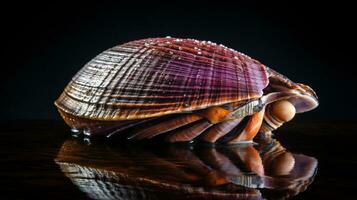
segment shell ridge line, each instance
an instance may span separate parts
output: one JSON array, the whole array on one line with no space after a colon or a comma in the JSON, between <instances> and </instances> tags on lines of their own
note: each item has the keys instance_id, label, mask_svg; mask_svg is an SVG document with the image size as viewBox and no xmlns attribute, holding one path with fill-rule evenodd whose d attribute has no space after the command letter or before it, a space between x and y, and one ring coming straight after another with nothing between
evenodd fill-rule
<instances>
[{"instance_id":1,"label":"shell ridge line","mask_svg":"<svg viewBox=\"0 0 357 200\"><path fill-rule=\"evenodd\" d=\"M120 73L121 73L125 74L130 67L128 66L129 62L131 65L134 61L133 57L142 50L146 48L147 47L140 47L142 48L137 48L129 57L124 64L122 64L116 72L112 77L112 78L108 83L103 91L106 91L113 81L114 79L115 81ZM119 82L121 82L122 81L119 81L115 82L113 87L110 88L110 92L109 93L108 98L105 99L105 103L102 110L106 110L106 108L108 108L106 104L108 102L109 98L112 94L114 89L118 86ZM97 100L99 101L104 97L102 96ZM126 70L123 72L121 72L123 68L124 69ZM141 53L138 55L142 55ZM107 113L105 114L109 114L111 113ZM136 47L135 45L134 47Z\"/></svg>"},{"instance_id":2,"label":"shell ridge line","mask_svg":"<svg viewBox=\"0 0 357 200\"><path fill-rule=\"evenodd\" d=\"M154 84L152 81L148 81L151 79L155 79L157 77L158 73L161 70L157 69L157 70L153 68L160 60L161 56L154 56L152 57L156 57L155 62L151 62L150 65L146 66L146 70L147 69L143 75L140 76L144 77L140 80L143 84L140 85L140 90L148 89L147 90L145 93L143 93L144 96L148 96L148 92L152 89L151 88L150 86ZM138 107L137 109L133 109L129 112L131 113L127 113L126 118L130 118L130 116L135 116L135 115L141 108ZM152 55L160 55L159 52L158 52L151 48L152 52L151 50ZM140 97L141 96L137 95L136 99L139 99ZM149 105L152 104L149 100ZM138 86L136 82L135 86Z\"/></svg>"},{"instance_id":3,"label":"shell ridge line","mask_svg":"<svg viewBox=\"0 0 357 200\"><path fill-rule=\"evenodd\" d=\"M225 71L227 67L227 65L231 64L231 62L223 62L222 66L221 64L216 64L215 68L220 70ZM185 59L187 59L187 56L183 56L181 60L179 61L181 62L177 62L178 63L178 67L182 66L182 64ZM203 62L201 63L202 65L197 66L195 67L203 66L207 66L205 65L204 64L205 63L210 64L209 62L205 61L206 62L200 61L196 61L199 62ZM216 58L216 63L221 63L221 61L218 61ZM252 70L259 71L261 70L259 69L257 70L253 68ZM256 61L258 65L260 64L262 64L257 61ZM240 58L240 56L235 56L238 58ZM255 79L255 77L250 77L253 79ZM164 60L165 58L165 56L161 56L163 57ZM209 58L208 58L204 60L209 60ZM201 68L204 69L204 68L205 67ZM175 63L177 63L175 62L173 62Z\"/></svg>"},{"instance_id":4,"label":"shell ridge line","mask_svg":"<svg viewBox=\"0 0 357 200\"><path fill-rule=\"evenodd\" d=\"M116 83L112 90L112 92L109 96L113 96L113 91L117 88L119 87L120 89L116 95L122 97L128 91L125 85L127 85L129 81L128 80L132 75L136 75L131 72L134 72L136 67L134 67L134 69L130 69L129 68L133 68L133 64L127 68L129 69L128 70L126 70L122 76L126 77L124 78L122 78L121 81ZM135 63L139 66L137 68L141 67L142 68L141 66L146 66L142 64L145 63L146 63L147 59L151 53L151 49L148 48L144 46L144 48L139 51L140 53L138 57L136 59L137 62L139 58L140 60L141 58L140 63ZM147 68L143 70L142 69L141 73L148 71ZM127 112L125 118L128 118L129 112ZM108 104L108 101L106 101L105 104ZM113 116L116 116L117 111ZM134 111L134 109L130 111ZM121 84L124 83L124 85ZM114 99L117 100L117 98Z\"/></svg>"},{"instance_id":5,"label":"shell ridge line","mask_svg":"<svg viewBox=\"0 0 357 200\"><path fill-rule=\"evenodd\" d=\"M89 111L90 105L89 103L85 104L87 105L86 109L83 111L85 116L90 115L91 115L91 114L93 110L93 109L90 109ZM100 86L104 84L106 80L110 77L111 73L111 71L108 71L106 76L102 80L99 84ZM93 94L97 94L99 92L99 88L97 87L91 87L93 88L92 91ZM95 96L96 95L91 95L91 96L88 101L88 102L92 102ZM98 94L99 97L97 101L99 101L100 100L102 95L100 94ZM115 66L116 67L118 65L120 64L118 62ZM93 105L95 106L92 106L92 108L93 108L97 105ZM103 90L102 92L103 94L105 90ZM92 82L92 79L91 80Z\"/></svg>"},{"instance_id":6,"label":"shell ridge line","mask_svg":"<svg viewBox=\"0 0 357 200\"><path fill-rule=\"evenodd\" d=\"M218 75L219 76L218 81L218 92L214 93L214 98L212 98L212 100L215 99L216 102L217 100L218 98L219 100L219 95L221 92L223 79L222 81L222 78L225 78L221 76L224 74L224 70L220 71L216 70L214 70ZM222 48L219 50L222 51L222 54L225 54L224 49Z\"/></svg>"},{"instance_id":7,"label":"shell ridge line","mask_svg":"<svg viewBox=\"0 0 357 200\"><path fill-rule=\"evenodd\" d=\"M184 50L191 50L191 51L191 52L185 51L185 52L193 54L195 53L191 53L192 49L197 50L198 50L198 46L201 53L201 55L208 55L212 53L211 49L214 47L217 49L221 49L223 50L222 52L229 49L227 47L223 47L219 45L214 45L210 44L206 41L202 41L198 43L189 40L185 40L185 46L182 46L180 43L176 42L176 39L168 39L170 42L172 49L175 48L177 49L181 47L183 51ZM230 51L235 52L233 53L237 56L247 57L247 56L234 50L235 49L230 49ZM227 54L223 53L221 54L217 54L216 58L225 58ZM165 46L161 47L159 48L165 48Z\"/></svg>"},{"instance_id":8,"label":"shell ridge line","mask_svg":"<svg viewBox=\"0 0 357 200\"><path fill-rule=\"evenodd\" d=\"M192 61L188 66L189 66L188 68L190 69L189 74L190 75L194 72L193 71L194 67L193 66L197 59L197 56L195 55L193 55L194 60L193 58ZM187 86L190 82L190 78L189 78L190 76L187 77L185 77L184 85L183 83L182 86L188 87ZM184 108L189 106L191 105L186 104L185 102L187 101L186 98L183 98L182 102L181 103L181 107L185 107ZM189 105L188 106L187 106L185 105ZM191 104L191 102L189 103Z\"/></svg>"},{"instance_id":9,"label":"shell ridge line","mask_svg":"<svg viewBox=\"0 0 357 200\"><path fill-rule=\"evenodd\" d=\"M170 66L172 62L175 58L175 55L173 54L170 59L165 66L164 69L168 69L168 66ZM174 83L175 83L177 76L177 75L176 73L171 81ZM181 90L180 86L179 87ZM170 83L170 80L169 81ZM177 97L176 98L177 100Z\"/></svg>"},{"instance_id":10,"label":"shell ridge line","mask_svg":"<svg viewBox=\"0 0 357 200\"><path fill-rule=\"evenodd\" d=\"M192 112L193 110L197 110L207 108L207 106L218 106L223 105L228 103L232 103L232 101L227 101L223 102L215 103L211 105L207 105L203 104L199 106L193 108L178 110L174 111L170 110L173 108L168 108L166 107L158 109L154 114L153 111L149 109L149 110L142 109L142 112L147 113L147 115L150 115L150 117L159 117L164 115L171 114L187 112ZM75 116L88 119L97 120L103 120L105 121L110 120L108 121L115 120L128 120L127 118L121 117L120 116L112 119L99 118L95 118L90 116L79 116L75 115ZM130 120L135 119L143 119L147 118L146 114L145 117L141 116L142 117L137 117L133 116ZM69 111L66 107L61 107L62 110L67 113L72 113L70 109Z\"/></svg>"},{"instance_id":11,"label":"shell ridge line","mask_svg":"<svg viewBox=\"0 0 357 200\"><path fill-rule=\"evenodd\" d=\"M113 89L114 91L117 87L118 89L118 85L125 81L128 78L124 75L127 75L128 71L132 70L131 69L131 66L133 66L133 63L136 63L138 58L143 55L143 53L147 50L146 47L142 47L140 48L136 48L136 51L132 53L128 60L122 65L120 67L116 74L113 77L111 81L111 82L114 80L119 80L120 81L116 81L111 88L107 88L112 84L108 84L105 89L110 89L110 91L108 97L110 97L113 93ZM121 77L122 78L118 79L118 75L121 75ZM106 98L105 101L106 103L109 98ZM119 90L120 92L122 91L120 90ZM137 55L138 54L140 55ZM133 56L134 55L136 56Z\"/></svg>"},{"instance_id":12,"label":"shell ridge line","mask_svg":"<svg viewBox=\"0 0 357 200\"><path fill-rule=\"evenodd\" d=\"M174 102L162 103L157 104L155 103L147 104L149 103L139 104L138 103L138 102L130 104L130 103L123 101L121 102L117 101L114 103L115 102L109 104L111 105L114 106L124 106L129 107L127 106L134 107L158 106L163 105L175 105L178 103ZM104 102L89 102L80 98L80 97L73 96L72 94L68 93L67 89L65 89L64 92L66 95L68 97L79 102L85 103L88 104L93 104L102 105L102 106L107 103ZM228 91L224 93L221 92L221 96L223 96L226 98L230 99L228 95L229 93L230 95L231 91ZM123 96L121 97L132 98L140 98L145 99L146 97L130 96ZM177 98L177 96L162 96L163 99L172 98ZM147 97L148 98L155 98L153 97ZM159 95L157 98L161 98ZM207 96L206 94L203 96ZM192 96L193 98L193 95L189 95ZM214 93L216 92L211 92Z\"/></svg>"},{"instance_id":13,"label":"shell ridge line","mask_svg":"<svg viewBox=\"0 0 357 200\"><path fill-rule=\"evenodd\" d=\"M244 75L245 89L247 96L248 100L250 97L249 92L250 92L248 83L247 78L247 73L246 75L247 71L247 66L245 62L242 62L242 65L243 71L242 71Z\"/></svg>"},{"instance_id":14,"label":"shell ridge line","mask_svg":"<svg viewBox=\"0 0 357 200\"><path fill-rule=\"evenodd\" d=\"M150 78L155 80L155 79L158 75L158 71L156 70L152 70L151 66L154 66L160 61L160 57L158 56L157 62L151 62L149 67L146 68L148 69L144 71L147 71L143 74L142 75L143 78L140 81L144 82L141 85L140 90L143 91L148 88L150 92L151 87L150 87L153 83L154 82L149 82L151 84L147 84L148 82L147 80L150 79ZM136 99L139 99L140 96L138 94ZM148 96L145 92L144 95L144 96ZM153 52L157 53L154 51L153 51ZM130 113L127 114L130 115ZM136 110L135 112L137 112ZM133 113L132 115L134 115ZM149 103L150 105L150 102Z\"/></svg>"},{"instance_id":15,"label":"shell ridge line","mask_svg":"<svg viewBox=\"0 0 357 200\"><path fill-rule=\"evenodd\" d=\"M241 84L240 81L240 75L239 77L238 72L242 71L241 69L242 67L240 66L242 62L240 57L233 57L238 59L236 60L237 59L232 59L233 63L235 67L235 70L236 74L235 72L237 83L237 88L239 88ZM237 92L238 94L235 95L239 96L239 90L238 89ZM238 60L240 61L238 64Z\"/></svg>"},{"instance_id":16,"label":"shell ridge line","mask_svg":"<svg viewBox=\"0 0 357 200\"><path fill-rule=\"evenodd\" d=\"M112 93L108 95L110 99L114 97L115 100L120 97L126 96L130 90L127 89L129 84L131 80L135 80L135 78L131 78L131 76L135 76L133 77L139 76L139 73L135 73L140 71L141 72L140 76L145 70L139 70L140 66L146 66L145 63L146 63L150 60L149 55L151 54L151 50L147 49L141 54L143 56L140 63L136 63L128 68L135 68L130 70L127 75L121 82L122 82L125 84L123 85L119 83L117 86L117 87L112 88ZM136 67L132 67L136 65L138 66ZM105 102L107 104L109 100ZM132 90L135 90L133 87ZM143 55L145 54L146 56ZM135 86L137 85L136 83Z\"/></svg>"},{"instance_id":17,"label":"shell ridge line","mask_svg":"<svg viewBox=\"0 0 357 200\"><path fill-rule=\"evenodd\" d=\"M93 88L93 87L86 85L80 82L77 81L70 84L72 85L68 86L72 88L70 89L76 90L80 92L82 91L80 89L89 89ZM188 89L192 87L187 87L183 86L181 87L177 85L164 85L166 89L178 89L182 88L183 89ZM136 85L138 86L142 86L146 84L139 83L137 84L128 83L127 87L132 87ZM237 79L227 78L228 81L233 81ZM105 89L105 87L95 87L101 90ZM213 78L207 76L205 79L210 80ZM168 73L164 74L167 75L172 75L174 74ZM176 75L179 77L184 77L179 74ZM231 86L237 89L239 87L237 86ZM137 90L139 89L131 88L131 90ZM130 81L135 81L135 79L134 79ZM103 95L106 96L108 96L108 94ZM112 96L116 96L114 93ZM255 83L260 83L258 82L252 82ZM219 86L217 85L211 85L214 86ZM193 77L188 77L191 78L195 78ZM79 90L78 88L75 87L79 87ZM116 89L115 91L117 92Z\"/></svg>"},{"instance_id":18,"label":"shell ridge line","mask_svg":"<svg viewBox=\"0 0 357 200\"><path fill-rule=\"evenodd\" d=\"M231 82L229 81L228 83L228 75L227 71L228 71L230 70L225 70L223 74L224 78L222 79L222 83L221 92L223 92L223 88L230 88ZM234 82L233 80L232 82ZM228 69L228 66L227 67Z\"/></svg>"},{"instance_id":19,"label":"shell ridge line","mask_svg":"<svg viewBox=\"0 0 357 200\"><path fill-rule=\"evenodd\" d=\"M162 66L162 67L163 68L160 75L159 78L160 76L159 80L161 80L160 87L159 85L159 90L163 96L165 95L166 91L164 88L168 86L165 85L166 80L165 76L166 77L167 75L169 80L170 75L168 75L167 70L168 68L167 67L163 67L164 66L164 64L159 65ZM166 99L167 97L167 93L165 97ZM171 86L174 87L176 86Z\"/></svg>"},{"instance_id":20,"label":"shell ridge line","mask_svg":"<svg viewBox=\"0 0 357 200\"><path fill-rule=\"evenodd\" d=\"M125 54L121 55L121 57L123 57L125 61L124 63L119 62L114 64L114 66L111 71L113 71L117 69L118 66L119 68L112 76L110 80L107 85L103 86L104 82L101 83L98 88L103 87L103 94L109 86L112 81L113 80L115 79L118 73L120 73L121 70L123 66L124 66L130 61L133 56L135 52L133 52L133 48L125 47L125 45L121 45L123 46L117 47L119 48L123 50L123 49L127 48L131 50L132 51L129 51ZM101 53L102 54L106 54L104 53L110 51L114 48L113 47L109 49ZM99 101L103 98L101 95L100 98L97 100ZM113 55L118 57L120 57L117 55ZM107 80L107 79L108 78L104 79ZM94 60L96 60L95 58ZM109 74L111 74L110 72Z\"/></svg>"},{"instance_id":21,"label":"shell ridge line","mask_svg":"<svg viewBox=\"0 0 357 200\"><path fill-rule=\"evenodd\" d=\"M135 94L117 95L115 94L111 95L111 99L116 98L123 97L132 98L136 97L141 98L145 98L149 96L143 96L143 93L138 93L145 91L145 92L150 91L159 92L163 90L161 89L148 89L134 88L127 89L127 91L129 91ZM77 99L86 96L81 93L81 92L86 86L81 87L78 83L76 87L73 87L74 84L71 84L68 89L67 87L64 91L70 92L74 95L68 94L72 97ZM232 86L232 89L231 88L227 89L222 89L222 91L221 95L227 94L233 89L236 90L239 88ZM172 87L165 86L167 90L168 89L179 89L181 88L177 86L170 86ZM176 92L171 91L170 93L179 93L182 91L176 90ZM182 87L181 89L191 89L191 87ZM104 97L108 97L108 94L104 93L103 94ZM145 86L145 84L139 84L136 86ZM204 89L209 87L207 86L205 87L201 87L201 89ZM83 102L89 102L85 99L83 99ZM93 94L94 96L98 96L98 94ZM170 96L166 95L169 98L173 96ZM192 94L188 95L186 96L192 96ZM134 85L128 85L131 87ZM156 96L152 96L153 99ZM102 103L99 100L98 103ZM217 85L213 85L211 86L215 86Z\"/></svg>"},{"instance_id":22,"label":"shell ridge line","mask_svg":"<svg viewBox=\"0 0 357 200\"><path fill-rule=\"evenodd\" d=\"M214 68L216 59L215 60L217 53L217 49L214 49L213 52L212 59L210 63L210 75L208 92L209 95L208 100L208 104L212 104L213 103L212 99L212 94L213 86L212 86L214 78L213 78L215 74L215 72Z\"/></svg>"},{"instance_id":23,"label":"shell ridge line","mask_svg":"<svg viewBox=\"0 0 357 200\"><path fill-rule=\"evenodd\" d=\"M138 99L143 99L143 97L150 97L145 95L149 91L145 91L144 88L146 86L145 82L146 81L141 78L140 81L138 78L137 81L136 80L135 84L128 84L127 87L131 86L131 90L136 90L138 92L134 92L134 94L132 98L135 99L133 102L142 102L144 101ZM139 74L138 72L137 77L148 77L148 75L147 74L151 71L148 69L152 69L151 66L156 65L160 59L159 58L161 57L157 56L156 57L157 53L158 52L150 50L150 55L152 58L146 60L145 65L143 66L148 66L144 69L140 71L142 72ZM138 83L138 81L142 82L144 83ZM129 98L125 96L126 100L127 99ZM130 90L126 90L129 91L131 91Z\"/></svg>"},{"instance_id":24,"label":"shell ridge line","mask_svg":"<svg viewBox=\"0 0 357 200\"><path fill-rule=\"evenodd\" d=\"M123 97L124 98L120 100L118 99L119 95L112 95L113 101L108 102L107 104L111 104L113 105L117 103L120 104L121 101L122 103L126 102L126 100L135 98L140 99L146 99L151 98L153 99L161 97L159 96L140 96L136 94L132 94L134 95L122 95L119 97ZM106 102L100 101L93 101L89 102L81 95L77 94L73 92L75 89L67 88L63 91L67 94L67 96L78 101L80 101L84 103L99 104L103 104ZM170 94L165 95L165 98L173 98L182 95L182 91L171 91ZM220 95L223 98L232 98L228 95L232 92L228 89L222 89ZM132 89L128 90L134 93L141 92L138 90L131 90ZM160 92L160 90L153 90L147 89L146 93L147 92L152 91ZM215 90L211 89L211 93L216 93L213 91L220 91L216 89ZM193 97L193 94L189 95L185 95L188 96ZM202 96L207 96L206 94L202 94ZM138 103L133 103L135 104L139 103L137 102ZM130 103L131 99L129 102Z\"/></svg>"},{"instance_id":25,"label":"shell ridge line","mask_svg":"<svg viewBox=\"0 0 357 200\"><path fill-rule=\"evenodd\" d=\"M111 70L109 70L106 75L101 81L99 84L99 86L102 86L106 80L110 77L111 73ZM93 88L92 94L97 94L99 88L97 87L93 87L95 88L91 87ZM96 95L92 95L89 99L88 102L91 102L95 96ZM115 68L122 62L119 62L114 65L113 70L117 69ZM86 113L89 108L89 104L87 104L87 108L82 112ZM93 59L91 60L94 60L102 54L100 54ZM88 79L88 83L93 80L94 79ZM100 97L99 97L97 101L101 100L100 99ZM103 90L103 94L104 92L106 90ZM86 114L83 115L87 116ZM91 85L93 84L88 84ZM75 80L74 82L76 82ZM106 88L105 86L104 88Z\"/></svg>"},{"instance_id":26,"label":"shell ridge line","mask_svg":"<svg viewBox=\"0 0 357 200\"><path fill-rule=\"evenodd\" d=\"M90 79L87 79L86 83L88 84L92 81L93 77L97 76L99 71L100 70L95 71L90 77ZM78 114L78 112L80 112L83 105L82 103L79 108L78 110L77 108L75 113ZM92 61L89 61L86 65L86 67L82 68L83 70L81 74L82 76L83 72L84 71L85 71L88 66L88 64ZM81 111L85 113L86 113L88 109L88 104L86 104L86 107L84 111ZM96 87L95 89L94 87L94 91L90 90L91 92L96 93L97 91ZM94 98L94 94L93 96L89 97L89 101L90 101ZM110 73L108 72L106 77L108 77ZM105 79L104 77L103 81L103 83ZM72 81L75 82L75 81L76 80ZM80 77L79 75L78 78Z\"/></svg>"},{"instance_id":27,"label":"shell ridge line","mask_svg":"<svg viewBox=\"0 0 357 200\"><path fill-rule=\"evenodd\" d=\"M85 67L81 68L76 74L76 75L72 77L72 79L67 86L64 91L66 95L67 94L68 96L68 91L66 91L67 87L72 85L72 82L75 82L75 79L80 78L83 73L86 70L86 66L92 61L89 61L85 66ZM81 108L84 105L80 105L80 107L75 107L78 108L74 110L74 114L78 114L80 112ZM99 71L96 71L89 76L92 78L99 73L97 72ZM89 84L91 79L87 79L86 83Z\"/></svg>"},{"instance_id":28,"label":"shell ridge line","mask_svg":"<svg viewBox=\"0 0 357 200\"><path fill-rule=\"evenodd\" d=\"M232 52L231 54L230 61L232 64L232 71L234 71L234 75L231 77L235 80L231 82L228 82L228 83L230 86L230 88L235 87L233 88L238 88L238 84L239 79L238 72L238 67L237 60L234 58L236 57ZM234 92L232 90L231 98L232 98L236 97L236 93L238 93L238 89Z\"/></svg>"},{"instance_id":29,"label":"shell ridge line","mask_svg":"<svg viewBox=\"0 0 357 200\"><path fill-rule=\"evenodd\" d=\"M210 63L210 70L212 79L210 79L209 88L208 90L209 94L208 100L208 104L212 104L213 103L214 95L215 94L217 93L212 92L213 88L213 83L215 86L216 82L215 84L215 79L213 77L219 76L218 75L215 69L216 63L217 60L215 59L218 53L218 49L214 49L212 59Z\"/></svg>"},{"instance_id":30,"label":"shell ridge line","mask_svg":"<svg viewBox=\"0 0 357 200\"><path fill-rule=\"evenodd\" d=\"M172 74L167 73L168 65L171 64L172 60L168 61L170 62L166 62L166 64L160 64L161 68L162 68L161 73L158 80L156 80L158 84L159 79L160 80L162 80L158 88L162 95L164 96L164 95L166 92L167 91L163 88L167 87L166 82L166 77L165 79L166 75L168 79L170 79L170 75ZM175 85L171 85L169 86L176 87ZM166 93L165 98L167 98L167 94Z\"/></svg>"},{"instance_id":31,"label":"shell ridge line","mask_svg":"<svg viewBox=\"0 0 357 200\"><path fill-rule=\"evenodd\" d=\"M143 75L141 75L147 71L145 67L145 69L140 69L143 68L139 66L146 66L146 63L151 60L150 58L152 53L151 50L148 49L143 55L141 58L142 58L141 62L136 65L138 65L135 70L131 72L130 76L128 76L126 81L124 81L124 86L120 86L122 89L120 93L121 94L113 95L110 97L115 99L115 102L118 102L120 98L126 100L126 102L133 102L129 99L131 98L127 98L127 95L129 95L133 92L131 91L136 89L134 86L138 87L138 84L134 85L130 88L132 89L128 89L129 88L128 84L132 81L127 80L133 75L134 79L133 81L136 82L140 80L135 78L138 77L146 77ZM137 90L136 97L134 97L132 98L136 100L134 102L141 102L136 99L138 99L138 95L137 94L140 93L140 89L138 90ZM136 109L132 109L133 112ZM141 91L142 94L144 92L142 91Z\"/></svg>"},{"instance_id":32,"label":"shell ridge line","mask_svg":"<svg viewBox=\"0 0 357 200\"><path fill-rule=\"evenodd\" d=\"M76 79L73 83L82 87L92 87L94 86L90 86L81 81L77 80ZM234 78L231 76L238 76L236 74L230 73L226 73L230 75L228 78L227 76L227 80L234 81L236 80L236 77ZM182 72L183 73L181 70L181 75L179 71L176 73L167 73L167 75L173 75L182 76ZM263 80L259 79L256 79L252 78L251 82L257 84L255 83L259 83ZM135 84L130 83L130 81L134 81L137 79L131 79L127 84L128 86L132 86ZM95 88L103 89L106 87L95 86L97 87ZM212 77L205 77L205 79L211 79ZM155 68L155 70L159 70L161 69ZM213 79L219 77L215 77L213 76ZM139 85L140 83L136 84L134 85ZM193 76L189 78L194 78ZM175 87L175 85L171 86L174 87ZM238 77L240 77L239 74ZM88 73L83 73L86 74ZM245 76L240 76L243 77ZM262 72L261 74L263 74Z\"/></svg>"},{"instance_id":33,"label":"shell ridge line","mask_svg":"<svg viewBox=\"0 0 357 200\"><path fill-rule=\"evenodd\" d=\"M218 66L218 64L214 67L218 69L219 66L222 71L225 71L227 64L230 64L230 62L226 60L228 60L227 56L225 56L221 55L222 60L216 59L216 63L220 63ZM201 54L198 55L194 53L188 52L183 51L185 54L190 55L194 57L197 56L195 57L204 58L200 60L202 61L196 61L199 62L210 64L209 63L208 59L209 61L211 58L212 57L208 57ZM160 47L160 50L165 49L167 49L167 51L174 51L182 53L182 51L176 50L171 50L170 48ZM237 53L234 55L237 57L241 57L241 55ZM183 56L184 59L188 59L188 57L187 56ZM194 67L198 67L202 65L198 65ZM166 53L166 51L162 51L165 53ZM204 66L203 64L202 66Z\"/></svg>"},{"instance_id":34,"label":"shell ridge line","mask_svg":"<svg viewBox=\"0 0 357 200\"><path fill-rule=\"evenodd\" d=\"M179 52L194 56L198 56L198 57L210 59L210 57L206 56L206 55L211 52L206 51L205 54L200 51L200 54L197 55L196 53L192 52L192 50L190 51L184 51L173 48L167 47L156 47L157 50L165 52L165 53L168 52L173 51L171 52L181 53ZM225 55L221 54L223 55L219 55L219 57L223 63L224 63L226 59ZM175 45L176 46L179 48L183 48L181 46ZM187 50L189 49L186 47L182 49Z\"/></svg>"}]
</instances>

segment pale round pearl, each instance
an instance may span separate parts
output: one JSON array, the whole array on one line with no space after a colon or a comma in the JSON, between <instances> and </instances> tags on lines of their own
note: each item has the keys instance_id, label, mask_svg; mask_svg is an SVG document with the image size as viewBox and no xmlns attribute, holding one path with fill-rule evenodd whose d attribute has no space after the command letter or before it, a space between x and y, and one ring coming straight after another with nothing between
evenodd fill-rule
<instances>
[{"instance_id":1,"label":"pale round pearl","mask_svg":"<svg viewBox=\"0 0 357 200\"><path fill-rule=\"evenodd\" d=\"M294 116L296 112L294 105L289 102L290 101L285 100L281 100L281 101L274 102L271 106L271 114L276 118L281 121L286 122L291 120Z\"/></svg>"}]
</instances>

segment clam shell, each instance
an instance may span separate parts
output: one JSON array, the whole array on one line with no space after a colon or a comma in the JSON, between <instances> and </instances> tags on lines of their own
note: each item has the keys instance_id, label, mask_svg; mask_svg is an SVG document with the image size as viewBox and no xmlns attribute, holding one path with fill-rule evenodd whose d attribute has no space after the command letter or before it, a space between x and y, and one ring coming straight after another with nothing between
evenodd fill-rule
<instances>
[{"instance_id":1,"label":"clam shell","mask_svg":"<svg viewBox=\"0 0 357 200\"><path fill-rule=\"evenodd\" d=\"M210 42L200 41L189 39L165 38L154 38L134 41L116 46L101 53L85 65L72 79L55 103L59 110L71 115L84 118L100 120L126 120L141 119L161 116L169 114L187 112L206 108L211 106L259 98L263 95L263 90L268 84L268 73L266 67L257 61L245 55L227 47Z\"/></svg>"}]
</instances>

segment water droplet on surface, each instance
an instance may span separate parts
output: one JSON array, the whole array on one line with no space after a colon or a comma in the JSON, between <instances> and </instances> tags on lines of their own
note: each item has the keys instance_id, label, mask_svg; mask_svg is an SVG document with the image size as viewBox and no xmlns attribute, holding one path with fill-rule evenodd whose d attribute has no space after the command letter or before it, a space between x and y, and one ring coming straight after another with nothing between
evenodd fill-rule
<instances>
[{"instance_id":1,"label":"water droplet on surface","mask_svg":"<svg viewBox=\"0 0 357 200\"><path fill-rule=\"evenodd\" d=\"M198 54L201 55L203 53L200 51L198 51Z\"/></svg>"},{"instance_id":2,"label":"water droplet on surface","mask_svg":"<svg viewBox=\"0 0 357 200\"><path fill-rule=\"evenodd\" d=\"M187 103L186 104L185 102L184 107L189 107L191 105Z\"/></svg>"},{"instance_id":3,"label":"water droplet on surface","mask_svg":"<svg viewBox=\"0 0 357 200\"><path fill-rule=\"evenodd\" d=\"M83 139L84 143L87 145L91 145L91 141L90 138L86 137L84 138Z\"/></svg>"},{"instance_id":4,"label":"water droplet on surface","mask_svg":"<svg viewBox=\"0 0 357 200\"><path fill-rule=\"evenodd\" d=\"M91 133L89 129L84 129L83 132L83 134L87 136L91 136Z\"/></svg>"},{"instance_id":5,"label":"water droplet on surface","mask_svg":"<svg viewBox=\"0 0 357 200\"><path fill-rule=\"evenodd\" d=\"M171 38L171 36L166 36L166 38Z\"/></svg>"},{"instance_id":6,"label":"water droplet on surface","mask_svg":"<svg viewBox=\"0 0 357 200\"><path fill-rule=\"evenodd\" d=\"M71 135L74 137L78 137L81 133L79 129L73 128L71 130Z\"/></svg>"},{"instance_id":7,"label":"water droplet on surface","mask_svg":"<svg viewBox=\"0 0 357 200\"><path fill-rule=\"evenodd\" d=\"M172 56L173 52L172 51L169 52Z\"/></svg>"},{"instance_id":8,"label":"water droplet on surface","mask_svg":"<svg viewBox=\"0 0 357 200\"><path fill-rule=\"evenodd\" d=\"M182 50L182 47L177 48L180 50Z\"/></svg>"},{"instance_id":9,"label":"water droplet on surface","mask_svg":"<svg viewBox=\"0 0 357 200\"><path fill-rule=\"evenodd\" d=\"M72 127L71 132L76 133L80 132L80 130L75 128L73 128Z\"/></svg>"}]
</instances>

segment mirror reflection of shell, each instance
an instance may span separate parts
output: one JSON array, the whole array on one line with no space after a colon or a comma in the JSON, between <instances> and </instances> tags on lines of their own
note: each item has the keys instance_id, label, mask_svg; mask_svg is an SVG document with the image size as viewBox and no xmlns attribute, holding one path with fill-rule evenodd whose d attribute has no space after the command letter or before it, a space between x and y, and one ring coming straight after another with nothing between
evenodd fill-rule
<instances>
[{"instance_id":1,"label":"mirror reflection of shell","mask_svg":"<svg viewBox=\"0 0 357 200\"><path fill-rule=\"evenodd\" d=\"M177 145L130 144L126 143L111 145L107 143L95 142L91 146L75 138L70 138L63 144L55 160L63 172L79 189L87 194L90 198L97 199L231 199L265 199L271 197L278 199L283 199L294 196L304 191L313 180L317 170L317 162L315 158L300 154L293 154L289 152L278 142L274 140L257 146L247 145L225 148L227 147L214 148L205 146ZM285 157L290 157L295 161L293 162ZM282 160L280 155L285 155ZM283 170L284 175L280 174Z\"/></svg>"},{"instance_id":2,"label":"mirror reflection of shell","mask_svg":"<svg viewBox=\"0 0 357 200\"><path fill-rule=\"evenodd\" d=\"M294 117L295 112L299 113L314 109L318 104L317 97L314 91L308 86L293 82L284 76L248 56L227 47L210 42L187 39L180 39L167 37L137 40L116 46L101 53L85 65L72 79L55 103L61 115L69 126L76 130L84 131L88 135L114 135L144 122L151 121L142 129L137 129L127 138L136 139L151 138L166 132L166 140L170 142L190 141L196 138L212 143L220 141L227 143L239 143L251 141L259 130L268 132L277 128ZM236 134L229 134L234 130Z\"/></svg>"}]
</instances>

